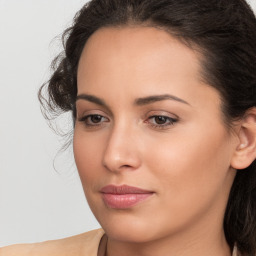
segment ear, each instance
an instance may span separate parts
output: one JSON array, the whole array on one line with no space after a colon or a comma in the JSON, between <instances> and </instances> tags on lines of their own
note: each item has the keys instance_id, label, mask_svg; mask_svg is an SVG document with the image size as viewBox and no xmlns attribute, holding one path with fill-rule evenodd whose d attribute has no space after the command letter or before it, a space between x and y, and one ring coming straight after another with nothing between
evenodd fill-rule
<instances>
[{"instance_id":1,"label":"ear","mask_svg":"<svg viewBox=\"0 0 256 256\"><path fill-rule=\"evenodd\" d=\"M231 166L236 169L244 169L248 167L256 158L256 109L255 107L250 109L245 113L245 115L241 121L240 125L240 129L238 132L239 143L237 147L236 148L231 160Z\"/></svg>"}]
</instances>

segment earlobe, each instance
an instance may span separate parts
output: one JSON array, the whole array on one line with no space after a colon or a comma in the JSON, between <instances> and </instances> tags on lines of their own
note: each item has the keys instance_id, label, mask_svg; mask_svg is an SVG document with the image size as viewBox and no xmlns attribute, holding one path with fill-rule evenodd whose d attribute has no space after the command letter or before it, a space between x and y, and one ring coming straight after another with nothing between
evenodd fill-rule
<instances>
[{"instance_id":1,"label":"earlobe","mask_svg":"<svg viewBox=\"0 0 256 256\"><path fill-rule=\"evenodd\" d=\"M240 128L239 133L238 131L239 144L235 150L234 154L231 161L231 166L236 169L244 169L248 167L256 158L256 107L249 109L246 113L244 117L241 121Z\"/></svg>"}]
</instances>

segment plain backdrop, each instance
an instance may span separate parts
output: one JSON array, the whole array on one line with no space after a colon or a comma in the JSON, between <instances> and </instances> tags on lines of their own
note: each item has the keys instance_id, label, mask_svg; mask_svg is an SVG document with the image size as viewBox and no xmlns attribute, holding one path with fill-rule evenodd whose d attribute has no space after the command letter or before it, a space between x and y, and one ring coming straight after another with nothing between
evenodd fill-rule
<instances>
[{"instance_id":1,"label":"plain backdrop","mask_svg":"<svg viewBox=\"0 0 256 256\"><path fill-rule=\"evenodd\" d=\"M81 233L99 227L99 225L90 211L85 198L83 192L73 159L71 147L63 153L57 153L64 142L49 128L40 111L40 107L37 98L37 91L41 84L46 81L49 76L49 70L50 60L62 49L58 39L52 40L71 24L74 14L87 2L79 0L0 0L0 114L0 246L16 243L34 242L61 238ZM69 116L65 116L60 120L64 126L70 121ZM256 0L248 1L256 11Z\"/></svg>"}]
</instances>

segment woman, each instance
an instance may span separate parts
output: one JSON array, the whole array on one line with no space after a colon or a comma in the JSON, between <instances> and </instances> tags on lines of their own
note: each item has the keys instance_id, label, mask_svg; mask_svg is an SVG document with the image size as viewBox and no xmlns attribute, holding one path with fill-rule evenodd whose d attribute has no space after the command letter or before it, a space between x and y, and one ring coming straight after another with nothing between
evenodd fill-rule
<instances>
[{"instance_id":1,"label":"woman","mask_svg":"<svg viewBox=\"0 0 256 256\"><path fill-rule=\"evenodd\" d=\"M18 245L2 248L2 255L86 255L90 256L143 255L210 255L214 256L243 255L256 255L256 74L256 19L250 7L242 0L93 0L82 8L75 18L73 26L64 33L64 52L55 61L54 72L47 85L49 96L46 107L54 113L60 111L71 111L74 119L74 132L73 143L75 160L87 200L102 229L59 240L27 245ZM39 94L41 102L45 103L41 89Z\"/></svg>"}]
</instances>

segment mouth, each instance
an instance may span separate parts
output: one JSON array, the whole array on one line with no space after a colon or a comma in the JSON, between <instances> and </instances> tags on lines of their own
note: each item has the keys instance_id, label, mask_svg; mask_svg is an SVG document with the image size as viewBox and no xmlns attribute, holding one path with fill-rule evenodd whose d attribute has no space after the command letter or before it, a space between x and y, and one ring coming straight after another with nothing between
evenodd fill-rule
<instances>
[{"instance_id":1,"label":"mouth","mask_svg":"<svg viewBox=\"0 0 256 256\"><path fill-rule=\"evenodd\" d=\"M126 185L118 186L113 185L109 185L104 187L99 191L102 193L102 197L104 202L107 207L117 209L125 209L130 208L144 201L150 197L154 194L154 192L135 187L130 186Z\"/></svg>"}]
</instances>

